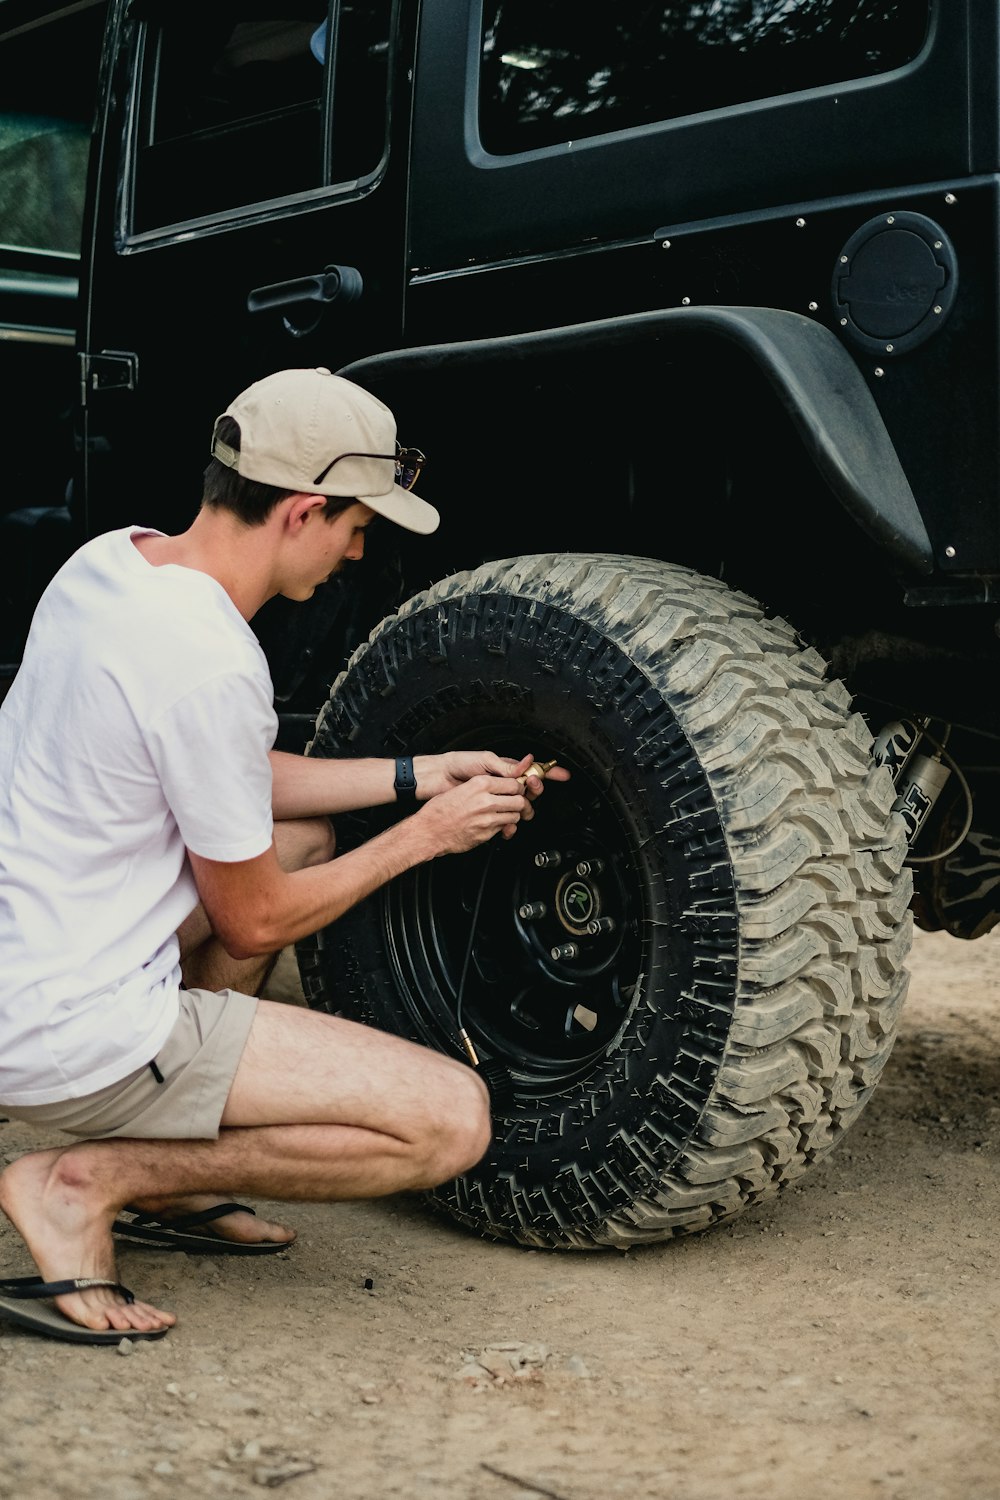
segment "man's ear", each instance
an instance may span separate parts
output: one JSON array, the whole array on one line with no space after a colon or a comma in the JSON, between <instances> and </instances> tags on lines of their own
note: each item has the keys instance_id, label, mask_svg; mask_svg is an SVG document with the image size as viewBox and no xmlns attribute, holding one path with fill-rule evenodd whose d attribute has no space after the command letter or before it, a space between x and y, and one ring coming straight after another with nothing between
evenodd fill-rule
<instances>
[{"instance_id":1,"label":"man's ear","mask_svg":"<svg viewBox=\"0 0 1000 1500\"><path fill-rule=\"evenodd\" d=\"M310 519L314 519L317 511L321 513L325 511L326 497L322 495L299 493L289 497L286 515L286 525L291 532L297 533L307 524Z\"/></svg>"}]
</instances>

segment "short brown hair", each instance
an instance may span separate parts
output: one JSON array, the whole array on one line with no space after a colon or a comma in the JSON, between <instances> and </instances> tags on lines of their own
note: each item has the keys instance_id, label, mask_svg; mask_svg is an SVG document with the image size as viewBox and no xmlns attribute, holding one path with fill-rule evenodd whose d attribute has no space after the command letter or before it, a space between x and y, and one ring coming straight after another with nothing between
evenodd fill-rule
<instances>
[{"instance_id":1,"label":"short brown hair","mask_svg":"<svg viewBox=\"0 0 1000 1500\"><path fill-rule=\"evenodd\" d=\"M246 526L256 526L264 523L276 505L298 491L279 488L266 483L245 478L213 456L204 472L202 504L212 509L232 511ZM223 416L217 421L216 436L237 451L240 446L240 430L238 422L233 417ZM324 514L327 519L332 519L355 503L355 497L326 496Z\"/></svg>"}]
</instances>

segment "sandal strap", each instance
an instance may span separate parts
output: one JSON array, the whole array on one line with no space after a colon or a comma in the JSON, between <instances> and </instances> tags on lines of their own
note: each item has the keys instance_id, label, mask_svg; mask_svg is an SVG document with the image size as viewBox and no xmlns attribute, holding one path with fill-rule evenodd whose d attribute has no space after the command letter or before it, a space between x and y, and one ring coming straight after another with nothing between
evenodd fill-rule
<instances>
[{"instance_id":1,"label":"sandal strap","mask_svg":"<svg viewBox=\"0 0 1000 1500\"><path fill-rule=\"evenodd\" d=\"M170 1231L181 1231L200 1226L234 1212L244 1212L255 1216L255 1210L247 1205L234 1202L226 1202L201 1211L175 1217L163 1218L159 1216L139 1211L126 1205L124 1211L132 1214L135 1225L143 1227L155 1227Z\"/></svg>"},{"instance_id":2,"label":"sandal strap","mask_svg":"<svg viewBox=\"0 0 1000 1500\"><path fill-rule=\"evenodd\" d=\"M122 1296L126 1303L133 1303L136 1299L130 1290L117 1281L100 1278L78 1278L47 1282L36 1276L0 1279L0 1294L23 1299L37 1299L54 1297L93 1288L110 1288Z\"/></svg>"}]
</instances>

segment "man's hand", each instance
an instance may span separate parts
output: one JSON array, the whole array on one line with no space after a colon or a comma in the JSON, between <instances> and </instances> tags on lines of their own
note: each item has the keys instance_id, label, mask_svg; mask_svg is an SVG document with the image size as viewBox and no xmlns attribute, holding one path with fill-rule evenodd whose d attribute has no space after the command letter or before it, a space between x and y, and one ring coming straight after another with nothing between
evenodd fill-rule
<instances>
[{"instance_id":1,"label":"man's hand","mask_svg":"<svg viewBox=\"0 0 1000 1500\"><path fill-rule=\"evenodd\" d=\"M413 818L433 846L435 854L462 853L488 841L499 832L506 838L512 837L520 820L532 815L525 790L514 776L494 774L474 775L435 796L418 809Z\"/></svg>"},{"instance_id":2,"label":"man's hand","mask_svg":"<svg viewBox=\"0 0 1000 1500\"><path fill-rule=\"evenodd\" d=\"M498 781L516 780L518 791L523 791L523 801L518 820L529 821L534 815L532 804L541 795L544 788L543 779L536 774L526 775L530 767L536 764L534 756L529 754L518 760L497 755L489 751L453 751L436 755L420 756L413 759L419 800L435 798L481 776L491 777ZM570 772L564 767L553 765L546 770L544 779L563 782L570 780ZM510 839L516 830L516 822L503 828L503 836ZM523 784L518 780L525 777Z\"/></svg>"}]
</instances>

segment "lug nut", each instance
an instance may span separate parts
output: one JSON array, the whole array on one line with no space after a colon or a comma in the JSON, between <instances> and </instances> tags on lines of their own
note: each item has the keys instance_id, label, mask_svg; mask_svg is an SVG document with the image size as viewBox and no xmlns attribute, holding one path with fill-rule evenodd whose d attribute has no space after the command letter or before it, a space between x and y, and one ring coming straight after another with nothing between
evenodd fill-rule
<instances>
[{"instance_id":1,"label":"lug nut","mask_svg":"<svg viewBox=\"0 0 1000 1500\"><path fill-rule=\"evenodd\" d=\"M544 902L532 902L521 905L518 909L518 914L522 920L529 921L538 920L545 916L547 912L547 907Z\"/></svg>"},{"instance_id":2,"label":"lug nut","mask_svg":"<svg viewBox=\"0 0 1000 1500\"><path fill-rule=\"evenodd\" d=\"M614 932L616 924L613 918L605 916L593 919L587 923L587 929L588 934L593 936Z\"/></svg>"},{"instance_id":3,"label":"lug nut","mask_svg":"<svg viewBox=\"0 0 1000 1500\"><path fill-rule=\"evenodd\" d=\"M576 872L580 877L597 876L603 872L604 866L603 861L597 858L590 860L582 860L577 863L576 868Z\"/></svg>"},{"instance_id":4,"label":"lug nut","mask_svg":"<svg viewBox=\"0 0 1000 1500\"><path fill-rule=\"evenodd\" d=\"M559 851L549 850L537 852L533 860L536 866L542 868L553 868L558 866L562 861L562 856Z\"/></svg>"},{"instance_id":5,"label":"lug nut","mask_svg":"<svg viewBox=\"0 0 1000 1500\"><path fill-rule=\"evenodd\" d=\"M577 944L573 943L560 944L550 949L550 954L553 960L562 961L573 959L579 956L579 949Z\"/></svg>"}]
</instances>

